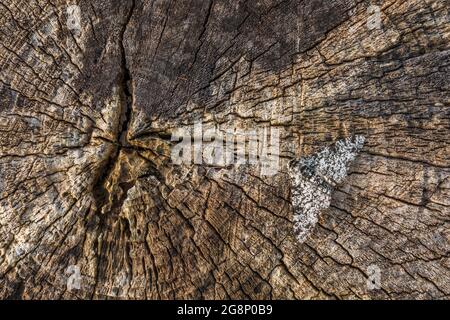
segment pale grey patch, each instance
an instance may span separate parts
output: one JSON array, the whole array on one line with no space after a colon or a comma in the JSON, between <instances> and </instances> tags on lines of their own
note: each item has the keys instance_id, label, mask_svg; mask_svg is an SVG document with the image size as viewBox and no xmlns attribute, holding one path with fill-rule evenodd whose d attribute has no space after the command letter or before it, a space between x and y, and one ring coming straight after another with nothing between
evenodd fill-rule
<instances>
[{"instance_id":1,"label":"pale grey patch","mask_svg":"<svg viewBox=\"0 0 450 320\"><path fill-rule=\"evenodd\" d=\"M78 290L81 288L81 284L82 278L79 266L75 265L70 265L66 270L66 274L70 275L67 279L67 284L66 282L67 290L70 291L74 290Z\"/></svg>"},{"instance_id":2,"label":"pale grey patch","mask_svg":"<svg viewBox=\"0 0 450 320\"><path fill-rule=\"evenodd\" d=\"M333 188L344 180L347 175L347 171L350 164L362 148L365 140L364 136L356 136L337 141L334 145L325 148L319 152L313 155L291 161L289 165L289 173L291 177L292 189L292 202L294 213L294 231L299 242L304 242L314 227L318 220L320 213L330 205L331 195Z\"/></svg>"}]
</instances>

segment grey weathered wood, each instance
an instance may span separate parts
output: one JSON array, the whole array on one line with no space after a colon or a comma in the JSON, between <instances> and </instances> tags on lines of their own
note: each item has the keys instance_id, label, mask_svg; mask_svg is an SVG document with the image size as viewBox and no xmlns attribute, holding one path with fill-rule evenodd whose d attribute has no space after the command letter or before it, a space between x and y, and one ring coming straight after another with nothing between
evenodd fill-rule
<instances>
[{"instance_id":1,"label":"grey weathered wood","mask_svg":"<svg viewBox=\"0 0 450 320\"><path fill-rule=\"evenodd\" d=\"M54 0L1 0L0 13L0 297L30 299L115 298L163 299L174 298L295 299L318 298L448 298L450 293L449 252L450 181L449 8L447 0L367 1L267 1L188 0L79 1L81 18L79 30L68 7L74 2ZM218 168L201 165L174 165L170 159L170 136L176 128L200 121L224 128L260 128L271 125L281 130L281 171L273 177L262 176L257 166ZM304 242L298 240L294 231L293 178L288 163L313 155L343 139L355 136L364 137L364 145L347 168L347 177L330 188L329 205L319 208L318 220ZM373 265L381 271L381 289L369 290L367 283ZM368 8L372 3L381 6L381 26L374 26ZM81 275L80 289L67 286L77 267Z\"/></svg>"}]
</instances>

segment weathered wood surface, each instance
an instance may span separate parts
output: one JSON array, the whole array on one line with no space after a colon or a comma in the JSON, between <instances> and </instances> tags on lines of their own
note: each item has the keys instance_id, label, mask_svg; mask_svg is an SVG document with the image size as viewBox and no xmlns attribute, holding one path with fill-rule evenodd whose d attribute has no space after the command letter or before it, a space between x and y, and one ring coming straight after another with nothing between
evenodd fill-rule
<instances>
[{"instance_id":1,"label":"weathered wood surface","mask_svg":"<svg viewBox=\"0 0 450 320\"><path fill-rule=\"evenodd\" d=\"M187 298L301 299L316 298L448 298L450 293L449 251L450 185L449 3L445 0L370 1L303 1L151 0L115 1L1 0L0 11L0 297L25 299L124 298L152 299ZM258 166L245 165L223 168L200 165L174 165L170 158L170 136L176 128L200 121L223 128L261 128L268 125L280 129L280 170L275 176L262 176ZM321 152L325 147L356 136L365 140L348 164L345 178L319 195L306 196L296 164L323 158L326 172L328 160ZM317 219L302 242L294 227L294 217L312 213ZM372 290L366 285L372 265L379 269L381 288ZM372 26L367 8L372 3L381 7L381 26ZM81 272L80 288L67 286L76 269ZM76 4L81 10L78 30L69 7ZM304 209L308 201L314 210Z\"/></svg>"}]
</instances>

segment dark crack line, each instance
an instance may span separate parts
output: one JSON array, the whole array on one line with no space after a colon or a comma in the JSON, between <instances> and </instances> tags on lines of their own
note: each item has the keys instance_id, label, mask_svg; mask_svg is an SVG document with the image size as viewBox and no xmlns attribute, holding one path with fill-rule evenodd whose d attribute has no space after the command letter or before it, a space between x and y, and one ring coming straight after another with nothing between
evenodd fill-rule
<instances>
[{"instance_id":1,"label":"dark crack line","mask_svg":"<svg viewBox=\"0 0 450 320\"><path fill-rule=\"evenodd\" d=\"M116 165L122 148L128 147L127 136L129 127L129 123L132 117L133 92L132 87L132 78L131 73L128 67L124 42L124 37L129 23L132 17L135 7L135 0L133 0L122 28L119 41L121 56L121 73L119 82L121 89L121 104L120 117L116 131L116 136L113 142L114 148L107 159L107 162L101 171L97 180L93 187L93 194L96 205L96 212L95 216L99 219L98 226L98 236L96 240L97 252L97 264L95 280L91 298L95 296L97 286L99 281L100 271L102 266L101 261L101 257L107 250L106 246L102 245L102 239L99 239L103 234L107 227L107 217L101 210L110 202L114 202L106 187L109 178ZM125 199L121 199L120 208ZM131 187L125 186L129 189Z\"/></svg>"},{"instance_id":2,"label":"dark crack line","mask_svg":"<svg viewBox=\"0 0 450 320\"><path fill-rule=\"evenodd\" d=\"M128 67L128 65L124 43L124 37L129 23L133 14L135 7L135 0L133 0L130 10L123 28L121 34L120 44L122 60L121 61L122 77L121 81L122 85L122 90L124 102L123 104L124 108L123 108L119 125L120 129L117 134L117 141L120 146L128 145L127 138L128 131L130 122L132 117L133 93L133 87L131 73Z\"/></svg>"},{"instance_id":3,"label":"dark crack line","mask_svg":"<svg viewBox=\"0 0 450 320\"><path fill-rule=\"evenodd\" d=\"M133 0L131 6L120 34L121 70L120 81L122 101L121 102L121 113L116 132L116 138L111 142L114 146L114 150L110 154L105 165L100 173L96 183L94 184L93 191L98 213L106 203L109 195L105 187L107 181L117 162L122 147L130 147L127 141L127 137L129 125L132 115L132 107L133 99L132 80L131 73L128 67L124 42L124 37L135 8L135 1Z\"/></svg>"}]
</instances>

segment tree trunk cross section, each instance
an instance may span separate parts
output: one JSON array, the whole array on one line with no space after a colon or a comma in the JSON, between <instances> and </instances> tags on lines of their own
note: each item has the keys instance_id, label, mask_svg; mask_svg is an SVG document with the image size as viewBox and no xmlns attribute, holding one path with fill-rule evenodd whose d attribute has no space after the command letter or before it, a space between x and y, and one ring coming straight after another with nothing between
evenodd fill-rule
<instances>
[{"instance_id":1,"label":"tree trunk cross section","mask_svg":"<svg viewBox=\"0 0 450 320\"><path fill-rule=\"evenodd\" d=\"M447 299L450 294L449 248L450 186L450 25L448 1L398 0L374 1L333 0L241 1L213 0L47 1L2 0L0 4L0 297L4 299L222 299ZM278 171L267 176L259 163L212 167L205 163L173 163L174 133L181 128L191 128L198 124L223 132L275 130L279 133Z\"/></svg>"}]
</instances>

